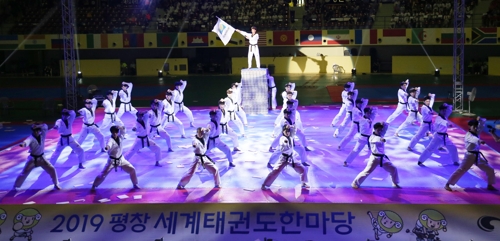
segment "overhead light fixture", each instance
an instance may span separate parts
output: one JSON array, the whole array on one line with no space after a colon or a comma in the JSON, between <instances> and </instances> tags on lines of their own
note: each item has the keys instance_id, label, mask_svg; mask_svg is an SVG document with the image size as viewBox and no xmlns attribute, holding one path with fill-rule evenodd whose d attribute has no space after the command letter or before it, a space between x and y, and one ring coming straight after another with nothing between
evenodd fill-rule
<instances>
[{"instance_id":1,"label":"overhead light fixture","mask_svg":"<svg viewBox=\"0 0 500 241\"><path fill-rule=\"evenodd\" d=\"M163 77L163 71L161 70L158 71L158 76L159 78Z\"/></svg>"},{"instance_id":2,"label":"overhead light fixture","mask_svg":"<svg viewBox=\"0 0 500 241\"><path fill-rule=\"evenodd\" d=\"M353 68L351 72L353 76L356 75L356 68Z\"/></svg>"},{"instance_id":3,"label":"overhead light fixture","mask_svg":"<svg viewBox=\"0 0 500 241\"><path fill-rule=\"evenodd\" d=\"M439 69L435 69L434 77L435 75L435 77L439 77L440 75L440 70Z\"/></svg>"},{"instance_id":4,"label":"overhead light fixture","mask_svg":"<svg viewBox=\"0 0 500 241\"><path fill-rule=\"evenodd\" d=\"M77 77L81 79L82 77L83 79L83 75L81 71L78 71L77 73Z\"/></svg>"}]
</instances>

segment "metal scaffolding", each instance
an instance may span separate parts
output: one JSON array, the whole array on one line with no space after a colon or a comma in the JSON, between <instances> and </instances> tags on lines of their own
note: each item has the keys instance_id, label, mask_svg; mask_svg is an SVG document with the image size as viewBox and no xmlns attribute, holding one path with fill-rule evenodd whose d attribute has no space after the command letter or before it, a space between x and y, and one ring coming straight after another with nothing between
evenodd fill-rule
<instances>
[{"instance_id":1,"label":"metal scaffolding","mask_svg":"<svg viewBox=\"0 0 500 241\"><path fill-rule=\"evenodd\" d=\"M76 110L78 106L77 105L77 90L76 55L75 44L74 40L76 31L75 28L76 24L75 21L75 17L74 0L61 0L62 29L63 48L64 54L64 72L65 82L66 108L72 110Z\"/></svg>"},{"instance_id":2,"label":"metal scaffolding","mask_svg":"<svg viewBox=\"0 0 500 241\"><path fill-rule=\"evenodd\" d=\"M465 34L464 30L465 20L465 0L454 0L454 25L453 48L453 110L459 112L463 112L463 106L464 84L464 54Z\"/></svg>"}]
</instances>

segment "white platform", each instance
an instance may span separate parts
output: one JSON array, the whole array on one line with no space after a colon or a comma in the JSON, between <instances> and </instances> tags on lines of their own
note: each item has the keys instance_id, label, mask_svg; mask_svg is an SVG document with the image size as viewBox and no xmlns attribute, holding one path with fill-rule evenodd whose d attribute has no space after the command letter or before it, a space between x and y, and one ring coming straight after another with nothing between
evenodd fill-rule
<instances>
[{"instance_id":1,"label":"white platform","mask_svg":"<svg viewBox=\"0 0 500 241\"><path fill-rule=\"evenodd\" d=\"M268 68L252 68L250 69L241 69L242 94L243 106L247 114L268 114L268 87L267 80Z\"/></svg>"}]
</instances>

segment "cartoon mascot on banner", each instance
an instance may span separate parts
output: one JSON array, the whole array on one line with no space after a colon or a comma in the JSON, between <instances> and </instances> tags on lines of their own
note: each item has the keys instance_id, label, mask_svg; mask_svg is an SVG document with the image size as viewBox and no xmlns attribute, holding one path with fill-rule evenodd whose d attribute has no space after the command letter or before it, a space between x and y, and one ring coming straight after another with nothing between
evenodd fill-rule
<instances>
[{"instance_id":1,"label":"cartoon mascot on banner","mask_svg":"<svg viewBox=\"0 0 500 241\"><path fill-rule=\"evenodd\" d=\"M32 208L28 208L21 211L15 216L13 229L14 233L14 234L10 239L10 241L14 240L17 237L21 237L26 238L30 241L32 240L32 236L33 232L32 228L36 226L39 222L41 220L42 216L38 210Z\"/></svg>"},{"instance_id":2,"label":"cartoon mascot on banner","mask_svg":"<svg viewBox=\"0 0 500 241\"><path fill-rule=\"evenodd\" d=\"M403 228L403 221L401 217L396 213L392 211L388 210L382 210L378 212L378 216L374 217L370 211L367 212L368 216L370 217L374 232L376 240L379 240L381 235L387 234L386 237L391 238L393 234L400 232Z\"/></svg>"},{"instance_id":3,"label":"cartoon mascot on banner","mask_svg":"<svg viewBox=\"0 0 500 241\"><path fill-rule=\"evenodd\" d=\"M439 233L438 231L442 229L445 232L447 232L447 222L443 214L438 211L430 209L428 209L421 212L415 226L412 231L417 237L416 238L417 241L438 241L442 240L438 237ZM408 233L411 231L407 228L406 232Z\"/></svg>"},{"instance_id":4,"label":"cartoon mascot on banner","mask_svg":"<svg viewBox=\"0 0 500 241\"><path fill-rule=\"evenodd\" d=\"M0 209L0 226L4 223L7 217L7 213L4 211L6 210ZM0 229L0 235L2 232L1 227Z\"/></svg>"}]
</instances>

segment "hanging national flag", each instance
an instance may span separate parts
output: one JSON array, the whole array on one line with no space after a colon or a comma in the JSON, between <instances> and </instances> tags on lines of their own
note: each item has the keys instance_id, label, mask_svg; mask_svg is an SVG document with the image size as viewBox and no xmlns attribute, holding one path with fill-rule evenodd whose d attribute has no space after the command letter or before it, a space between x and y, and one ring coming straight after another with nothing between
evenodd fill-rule
<instances>
[{"instance_id":1,"label":"hanging national flag","mask_svg":"<svg viewBox=\"0 0 500 241\"><path fill-rule=\"evenodd\" d=\"M177 45L176 40L177 42L177 33L158 33L157 36L157 43L158 47L176 47Z\"/></svg>"},{"instance_id":2,"label":"hanging national flag","mask_svg":"<svg viewBox=\"0 0 500 241\"><path fill-rule=\"evenodd\" d=\"M472 28L472 43L475 44L496 44L497 42L497 28Z\"/></svg>"},{"instance_id":3,"label":"hanging national flag","mask_svg":"<svg viewBox=\"0 0 500 241\"><path fill-rule=\"evenodd\" d=\"M454 30L455 29L449 28L445 28L447 29L442 29L441 34L441 43L444 44L453 44Z\"/></svg>"},{"instance_id":4,"label":"hanging national flag","mask_svg":"<svg viewBox=\"0 0 500 241\"><path fill-rule=\"evenodd\" d=\"M345 30L341 29L343 30L328 30L326 40L327 38L327 44L330 45L342 45L349 44L350 42L350 30L346 29Z\"/></svg>"},{"instance_id":5,"label":"hanging national flag","mask_svg":"<svg viewBox=\"0 0 500 241\"><path fill-rule=\"evenodd\" d=\"M386 29L382 30L383 43L386 44L405 44L409 43L408 40L410 36L407 37L407 29ZM411 29L410 31L409 29L410 33L411 35Z\"/></svg>"},{"instance_id":6,"label":"hanging national flag","mask_svg":"<svg viewBox=\"0 0 500 241\"><path fill-rule=\"evenodd\" d=\"M303 45L322 45L322 31L320 30L307 30L305 31L300 31L300 44Z\"/></svg>"},{"instance_id":7,"label":"hanging national flag","mask_svg":"<svg viewBox=\"0 0 500 241\"><path fill-rule=\"evenodd\" d=\"M17 48L19 43L19 40L18 35L0 35L0 50L12 50Z\"/></svg>"},{"instance_id":8,"label":"hanging national flag","mask_svg":"<svg viewBox=\"0 0 500 241\"><path fill-rule=\"evenodd\" d=\"M44 49L46 48L45 35L32 35L30 36L26 35L25 37L24 44L24 48L27 49Z\"/></svg>"},{"instance_id":9,"label":"hanging national flag","mask_svg":"<svg viewBox=\"0 0 500 241\"><path fill-rule=\"evenodd\" d=\"M64 43L63 39L51 39L51 48L54 49L60 49L64 48Z\"/></svg>"},{"instance_id":10,"label":"hanging national flag","mask_svg":"<svg viewBox=\"0 0 500 241\"><path fill-rule=\"evenodd\" d=\"M223 43L225 44L226 46L231 39L231 37L235 31L235 30L232 26L228 24L224 21L222 19L218 18L218 20L213 29L212 32L215 32Z\"/></svg>"},{"instance_id":11,"label":"hanging national flag","mask_svg":"<svg viewBox=\"0 0 500 241\"><path fill-rule=\"evenodd\" d=\"M87 48L92 49L104 48L108 48L108 38L107 34L87 34Z\"/></svg>"},{"instance_id":12,"label":"hanging national flag","mask_svg":"<svg viewBox=\"0 0 500 241\"><path fill-rule=\"evenodd\" d=\"M122 35L123 41L123 46L124 48L133 47L144 47L144 35L142 34L124 34Z\"/></svg>"},{"instance_id":13,"label":"hanging national flag","mask_svg":"<svg viewBox=\"0 0 500 241\"><path fill-rule=\"evenodd\" d=\"M274 46L281 45L295 45L295 31L273 31L273 44Z\"/></svg>"},{"instance_id":14,"label":"hanging national flag","mask_svg":"<svg viewBox=\"0 0 500 241\"><path fill-rule=\"evenodd\" d=\"M198 32L200 33L187 33L187 46L208 46L208 33L204 33Z\"/></svg>"},{"instance_id":15,"label":"hanging national flag","mask_svg":"<svg viewBox=\"0 0 500 241\"><path fill-rule=\"evenodd\" d=\"M422 44L425 40L425 33L426 33L424 29L422 28L413 28L412 31L412 35L411 40L412 38L412 44Z\"/></svg>"}]
</instances>

